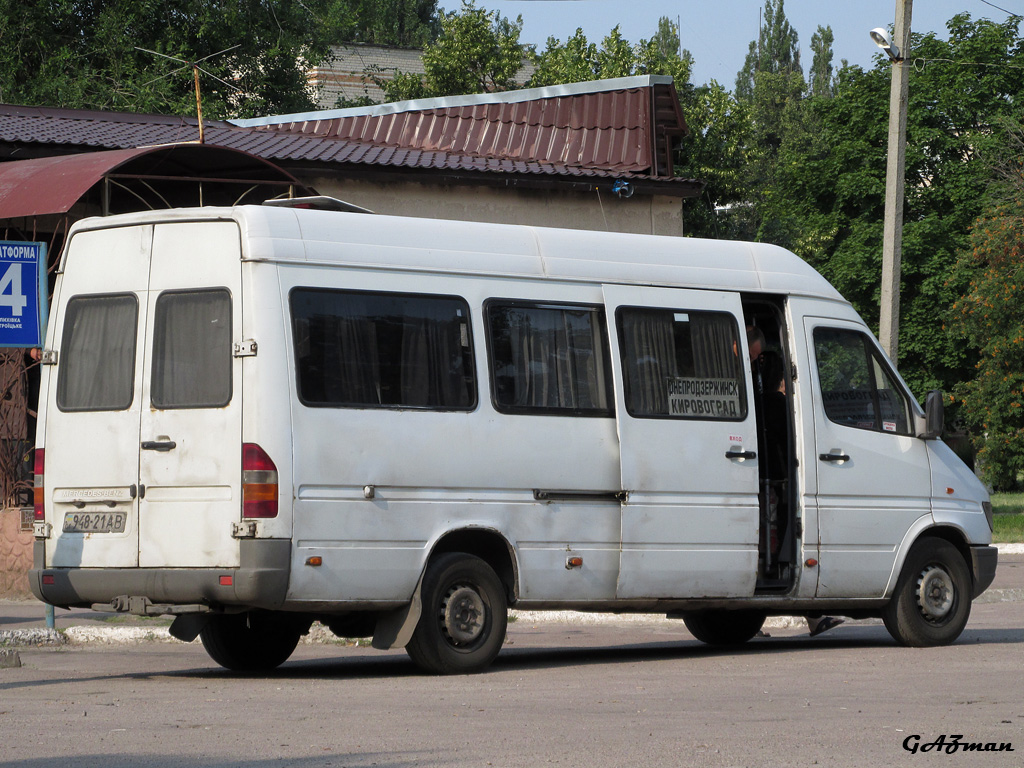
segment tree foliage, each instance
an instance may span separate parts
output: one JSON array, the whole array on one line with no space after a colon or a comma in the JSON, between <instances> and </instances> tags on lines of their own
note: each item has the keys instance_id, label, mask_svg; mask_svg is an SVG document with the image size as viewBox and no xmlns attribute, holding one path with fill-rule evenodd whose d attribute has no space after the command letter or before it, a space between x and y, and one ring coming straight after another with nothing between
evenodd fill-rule
<instances>
[{"instance_id":1,"label":"tree foliage","mask_svg":"<svg viewBox=\"0 0 1024 768\"><path fill-rule=\"evenodd\" d=\"M1024 472L1024 314L1020 311L1024 303L1024 196L1019 195L998 205L977 220L971 236L971 248L962 255L957 265L957 277L968 282L966 290L953 307L953 327L961 338L979 353L973 377L954 388L954 399L974 437L980 465L987 480L997 489L1013 490Z\"/></svg>"},{"instance_id":2,"label":"tree foliage","mask_svg":"<svg viewBox=\"0 0 1024 768\"><path fill-rule=\"evenodd\" d=\"M440 31L440 20L438 10L438 0L351 0L353 27L344 41L408 47L423 47L436 39Z\"/></svg>"},{"instance_id":3,"label":"tree foliage","mask_svg":"<svg viewBox=\"0 0 1024 768\"><path fill-rule=\"evenodd\" d=\"M441 31L436 41L426 46L423 55L424 76L408 73L397 73L392 81L382 80L378 81L389 101L508 90L516 87L515 76L522 67L525 51L519 40L522 24L521 16L512 22L498 13L479 8L471 0L464 2L460 11L443 14L440 21Z\"/></svg>"},{"instance_id":4,"label":"tree foliage","mask_svg":"<svg viewBox=\"0 0 1024 768\"><path fill-rule=\"evenodd\" d=\"M623 38L618 25L604 38L600 48L588 41L580 27L564 44L556 38L549 38L545 49L536 57L534 74L528 83L532 87L538 87L566 83L642 75L668 75L673 77L679 90L685 92L689 85L693 59L689 51L681 48L678 25L666 17L659 19L658 31L649 39L641 39L635 46Z\"/></svg>"},{"instance_id":5,"label":"tree foliage","mask_svg":"<svg viewBox=\"0 0 1024 768\"><path fill-rule=\"evenodd\" d=\"M181 64L139 49L144 48L187 61L203 60L203 68L240 90L236 91L209 77L203 77L204 111L211 116L238 115L244 116L308 109L314 104L306 79L307 68L327 58L330 44L350 29L354 19L346 0L56 0L50 2L0 0L0 97L5 102L70 107L195 114L192 69L172 74ZM229 48L231 52L205 58Z\"/></svg>"},{"instance_id":6,"label":"tree foliage","mask_svg":"<svg viewBox=\"0 0 1024 768\"><path fill-rule=\"evenodd\" d=\"M831 97L833 93L833 85L834 71L832 62L833 56L832 46L834 41L834 36L830 26L826 27L819 26L811 39L812 63L808 78L808 86L810 94L817 97Z\"/></svg>"},{"instance_id":7,"label":"tree foliage","mask_svg":"<svg viewBox=\"0 0 1024 768\"><path fill-rule=\"evenodd\" d=\"M942 315L957 297L948 277L959 252L967 246L968 228L981 211L991 172L982 157L1007 140L1000 119L1016 119L1024 102L1024 72L1015 17L1000 23L960 15L949 21L949 40L917 35L912 41L906 161L906 195L903 231L899 368L918 398L937 386L948 390L971 375L972 352L943 328ZM881 264L889 92L891 65L880 57L873 69L841 68L832 95L807 95L790 103L798 108L782 112L782 132L775 161L766 166L769 172L752 181L759 237L793 249L828 277L871 324L877 323ZM754 147L766 155L771 146L754 114Z\"/></svg>"},{"instance_id":8,"label":"tree foliage","mask_svg":"<svg viewBox=\"0 0 1024 768\"><path fill-rule=\"evenodd\" d=\"M764 8L763 18L758 40L750 43L748 53L743 67L737 77L735 94L739 100L748 100L752 98L756 89L756 75L761 74L772 75L802 73L797 31L791 26L784 12L784 0L766 0Z\"/></svg>"}]
</instances>

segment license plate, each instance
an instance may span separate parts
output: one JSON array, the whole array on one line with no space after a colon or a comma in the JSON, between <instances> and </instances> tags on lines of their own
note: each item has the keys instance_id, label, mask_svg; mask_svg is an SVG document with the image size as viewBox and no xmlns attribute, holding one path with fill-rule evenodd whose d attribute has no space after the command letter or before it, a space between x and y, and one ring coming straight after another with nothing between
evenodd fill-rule
<instances>
[{"instance_id":1,"label":"license plate","mask_svg":"<svg viewBox=\"0 0 1024 768\"><path fill-rule=\"evenodd\" d=\"M124 532L126 524L127 514L123 512L69 512L65 514L63 532L99 533L114 532Z\"/></svg>"}]
</instances>

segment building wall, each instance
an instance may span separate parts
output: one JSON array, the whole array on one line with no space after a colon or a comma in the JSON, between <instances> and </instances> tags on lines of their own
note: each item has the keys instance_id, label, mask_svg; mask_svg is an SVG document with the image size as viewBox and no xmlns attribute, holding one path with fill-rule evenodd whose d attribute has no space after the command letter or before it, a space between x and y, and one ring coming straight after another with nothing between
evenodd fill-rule
<instances>
[{"instance_id":1,"label":"building wall","mask_svg":"<svg viewBox=\"0 0 1024 768\"><path fill-rule=\"evenodd\" d=\"M32 532L21 531L21 510L17 508L0 508L0 598L9 598L30 597L27 574L32 564L32 555L33 539Z\"/></svg>"},{"instance_id":2,"label":"building wall","mask_svg":"<svg viewBox=\"0 0 1024 768\"><path fill-rule=\"evenodd\" d=\"M477 186L437 186L409 182L385 184L347 179L320 177L306 180L323 195L338 198L381 214L530 225L641 234L682 235L682 200L673 197L636 195L622 200L610 192L610 182L599 193L596 188L591 193L499 189Z\"/></svg>"},{"instance_id":3,"label":"building wall","mask_svg":"<svg viewBox=\"0 0 1024 768\"><path fill-rule=\"evenodd\" d=\"M376 83L374 78L387 82L393 79L396 71L407 73L424 74L421 49L351 43L331 47L333 60L325 66L313 68L309 75L310 86L319 89L318 104L321 109L333 109L340 99L352 101L367 97L378 104L386 101L384 93ZM522 86L529 80L535 69L532 62L525 62L516 79L517 84Z\"/></svg>"},{"instance_id":4,"label":"building wall","mask_svg":"<svg viewBox=\"0 0 1024 768\"><path fill-rule=\"evenodd\" d=\"M332 109L340 98L351 100L367 97L376 102L384 101L384 94L374 81L374 76L386 81L393 79L395 71L423 74L422 50L416 49L354 44L332 46L333 61L326 66L313 68L310 73L310 85L320 89L318 104L323 109Z\"/></svg>"}]
</instances>

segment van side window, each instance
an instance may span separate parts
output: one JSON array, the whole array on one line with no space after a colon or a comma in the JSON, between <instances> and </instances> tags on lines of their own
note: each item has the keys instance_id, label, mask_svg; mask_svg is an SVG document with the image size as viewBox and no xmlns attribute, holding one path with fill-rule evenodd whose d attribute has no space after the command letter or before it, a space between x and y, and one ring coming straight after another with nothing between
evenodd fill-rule
<instances>
[{"instance_id":1,"label":"van side window","mask_svg":"<svg viewBox=\"0 0 1024 768\"><path fill-rule=\"evenodd\" d=\"M912 421L909 401L888 371L881 356L866 334L854 330L819 327L814 330L814 344L823 405L828 419L841 425L864 429L908 435Z\"/></svg>"},{"instance_id":2,"label":"van side window","mask_svg":"<svg viewBox=\"0 0 1024 768\"><path fill-rule=\"evenodd\" d=\"M67 303L60 352L56 402L61 411L88 411L121 410L129 408L133 401L138 311L138 302L135 294L75 296Z\"/></svg>"},{"instance_id":3,"label":"van side window","mask_svg":"<svg viewBox=\"0 0 1024 768\"><path fill-rule=\"evenodd\" d=\"M232 394L232 336L231 297L226 289L166 292L158 297L155 309L151 395L153 406L159 409L222 407L230 402Z\"/></svg>"},{"instance_id":4,"label":"van side window","mask_svg":"<svg viewBox=\"0 0 1024 768\"><path fill-rule=\"evenodd\" d=\"M734 316L725 312L622 307L617 311L618 329L623 366L624 392L627 411L637 417L744 421L747 414L747 407L744 371L747 367L739 345L738 324Z\"/></svg>"},{"instance_id":5,"label":"van side window","mask_svg":"<svg viewBox=\"0 0 1024 768\"><path fill-rule=\"evenodd\" d=\"M461 297L296 288L291 293L291 308L300 401L309 406L422 408L437 410L473 410L476 405L476 386L468 305Z\"/></svg>"},{"instance_id":6,"label":"van side window","mask_svg":"<svg viewBox=\"0 0 1024 768\"><path fill-rule=\"evenodd\" d=\"M485 304L489 337L493 403L498 412L549 415L610 416L614 414L606 326L602 307L532 303L508 300L491 300Z\"/></svg>"}]
</instances>

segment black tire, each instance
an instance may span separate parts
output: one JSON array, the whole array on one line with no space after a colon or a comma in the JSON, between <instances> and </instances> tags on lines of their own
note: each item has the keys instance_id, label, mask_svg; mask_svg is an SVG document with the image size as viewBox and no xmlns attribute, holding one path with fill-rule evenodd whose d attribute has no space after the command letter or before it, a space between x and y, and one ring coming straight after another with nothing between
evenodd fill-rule
<instances>
[{"instance_id":1,"label":"black tire","mask_svg":"<svg viewBox=\"0 0 1024 768\"><path fill-rule=\"evenodd\" d=\"M689 612L683 615L683 621L689 632L698 640L711 646L734 646L741 645L754 637L764 624L766 617L766 613L745 610L735 611L713 610L715 611Z\"/></svg>"},{"instance_id":2,"label":"black tire","mask_svg":"<svg viewBox=\"0 0 1024 768\"><path fill-rule=\"evenodd\" d=\"M955 546L945 540L929 537L922 539L911 548L890 602L883 611L883 619L887 629L895 640L905 646L927 647L951 644L960 636L969 618L972 598L972 578L964 559Z\"/></svg>"},{"instance_id":3,"label":"black tire","mask_svg":"<svg viewBox=\"0 0 1024 768\"><path fill-rule=\"evenodd\" d=\"M200 633L202 643L209 656L221 666L234 671L264 671L276 668L288 659L296 647L302 633L302 628L295 623L252 614L243 613L215 616L210 619Z\"/></svg>"},{"instance_id":4,"label":"black tire","mask_svg":"<svg viewBox=\"0 0 1024 768\"><path fill-rule=\"evenodd\" d=\"M490 566L480 558L464 553L444 553L431 560L427 567L421 591L422 614L406 650L416 665L426 672L437 674L467 674L481 671L488 667L501 649L507 628L507 599L500 580Z\"/></svg>"}]
</instances>

